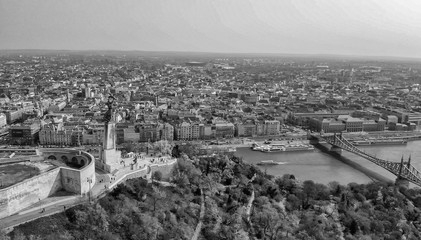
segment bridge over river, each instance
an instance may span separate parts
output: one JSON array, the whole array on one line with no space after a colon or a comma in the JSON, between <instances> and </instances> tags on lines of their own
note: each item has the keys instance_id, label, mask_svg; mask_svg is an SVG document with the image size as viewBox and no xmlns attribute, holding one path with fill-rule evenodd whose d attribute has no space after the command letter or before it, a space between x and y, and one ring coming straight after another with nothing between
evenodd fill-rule
<instances>
[{"instance_id":1,"label":"bridge over river","mask_svg":"<svg viewBox=\"0 0 421 240\"><path fill-rule=\"evenodd\" d=\"M312 143L324 141L332 146L331 151L335 151L339 153L343 150L353 153L387 170L393 174L397 176L396 183L397 185L408 186L410 181L411 182L421 187L421 174L411 163L411 157L408 161L404 161L403 158L398 162L390 161L378 158L369 154L358 148L340 134L326 134L314 135L308 135Z\"/></svg>"}]
</instances>

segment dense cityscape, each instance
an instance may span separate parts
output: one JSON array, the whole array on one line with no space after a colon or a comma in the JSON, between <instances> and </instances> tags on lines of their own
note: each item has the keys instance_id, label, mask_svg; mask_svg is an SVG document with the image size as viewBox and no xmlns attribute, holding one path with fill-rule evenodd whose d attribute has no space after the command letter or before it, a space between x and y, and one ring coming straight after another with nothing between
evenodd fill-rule
<instances>
[{"instance_id":1,"label":"dense cityscape","mask_svg":"<svg viewBox=\"0 0 421 240\"><path fill-rule=\"evenodd\" d=\"M0 240L421 240L421 1L417 0L264 0L183 0L67 1L45 0L0 0Z\"/></svg>"},{"instance_id":2,"label":"dense cityscape","mask_svg":"<svg viewBox=\"0 0 421 240\"><path fill-rule=\"evenodd\" d=\"M17 145L65 146L98 145L103 141L102 114L106 108L103 103L111 93L118 103L116 132L118 144L126 143L153 142L161 140L226 140L236 137L260 137L269 138L290 135L294 133L290 125L296 125L303 129L328 132L415 131L421 120L419 66L415 62L391 61L326 59L318 58L312 60L296 57L191 57L178 57L122 55L78 54L65 53L57 54L50 53L44 55L2 54L0 66L1 82L0 91L2 139L4 144Z\"/></svg>"},{"instance_id":3,"label":"dense cityscape","mask_svg":"<svg viewBox=\"0 0 421 240\"><path fill-rule=\"evenodd\" d=\"M380 59L335 56L194 54L189 53L34 51L4 51L0 56L1 150L0 198L2 239L332 239L420 239L421 191L409 183L419 186L417 153L413 149L421 136L419 129L421 119L420 96L421 71L419 63L411 59ZM326 168L336 172L335 164L340 163L342 176L333 174L326 179L324 170L312 171L312 166L326 159L332 163ZM364 158L378 166L362 165L360 160L341 155L343 149ZM379 146L383 153L379 156L359 149L360 146ZM404 161L404 148L389 148L390 144L410 147L405 150L415 154ZM402 155L402 159L383 157L396 152ZM304 157L312 158L295 167L294 162ZM392 177L381 172L381 167L392 173ZM326 185L317 182L325 179ZM300 171L308 173L307 179ZM271 157L277 160L263 160Z\"/></svg>"}]
</instances>

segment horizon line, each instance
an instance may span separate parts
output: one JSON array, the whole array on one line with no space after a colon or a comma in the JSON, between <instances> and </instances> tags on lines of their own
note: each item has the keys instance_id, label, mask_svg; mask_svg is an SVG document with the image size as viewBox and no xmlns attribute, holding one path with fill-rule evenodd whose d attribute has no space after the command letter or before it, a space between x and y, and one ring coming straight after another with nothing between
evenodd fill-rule
<instances>
[{"instance_id":1,"label":"horizon line","mask_svg":"<svg viewBox=\"0 0 421 240\"><path fill-rule=\"evenodd\" d=\"M193 54L200 54L223 55L257 55L261 56L267 55L278 56L303 57L307 56L318 57L338 57L361 58L384 59L407 60L421 60L421 57L389 55L363 55L353 54L331 53L300 53L260 52L229 52L207 51L191 51L185 50L181 51L173 50L127 50L105 49L86 49L82 50L68 49L40 49L36 48L30 49L20 48L18 49L0 49L0 52L8 52L19 51L24 52L37 51L60 52L120 52L131 53L135 52L154 53L166 53Z\"/></svg>"}]
</instances>

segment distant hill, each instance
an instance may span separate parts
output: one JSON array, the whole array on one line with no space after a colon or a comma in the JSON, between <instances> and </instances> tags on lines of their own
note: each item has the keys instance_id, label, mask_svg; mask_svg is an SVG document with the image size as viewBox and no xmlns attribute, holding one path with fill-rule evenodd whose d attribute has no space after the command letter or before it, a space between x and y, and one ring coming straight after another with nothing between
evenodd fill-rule
<instances>
[{"instance_id":1,"label":"distant hill","mask_svg":"<svg viewBox=\"0 0 421 240\"><path fill-rule=\"evenodd\" d=\"M57 55L61 54L72 55L97 55L120 56L126 55L127 56L163 57L181 56L182 57L246 57L244 58L251 57L253 58L266 57L287 58L292 59L321 60L362 60L393 61L420 62L421 58L416 58L392 56L372 56L329 54L298 54L276 53L233 53L211 52L165 51L148 51L134 50L130 51L112 50L59 50L37 49L16 49L14 50L0 50L0 55L17 55L21 54L30 55Z\"/></svg>"}]
</instances>

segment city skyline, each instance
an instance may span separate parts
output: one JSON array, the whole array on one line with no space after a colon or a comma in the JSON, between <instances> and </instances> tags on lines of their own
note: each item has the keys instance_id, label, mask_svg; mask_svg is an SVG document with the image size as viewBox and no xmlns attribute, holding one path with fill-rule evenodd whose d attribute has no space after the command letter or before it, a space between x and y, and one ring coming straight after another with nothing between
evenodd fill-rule
<instances>
[{"instance_id":1,"label":"city skyline","mask_svg":"<svg viewBox=\"0 0 421 240\"><path fill-rule=\"evenodd\" d=\"M381 1L377 0L363 1L293 1L289 0L277 1L172 1L126 1L121 3L116 1L92 1L88 2L76 1L65 2L47 1L15 1L1 0L0 5L0 49L105 50L173 51L188 52L308 54L313 54L408 57L421 58L421 47L418 43L421 39L421 3L414 1L401 2L393 0Z\"/></svg>"}]
</instances>

